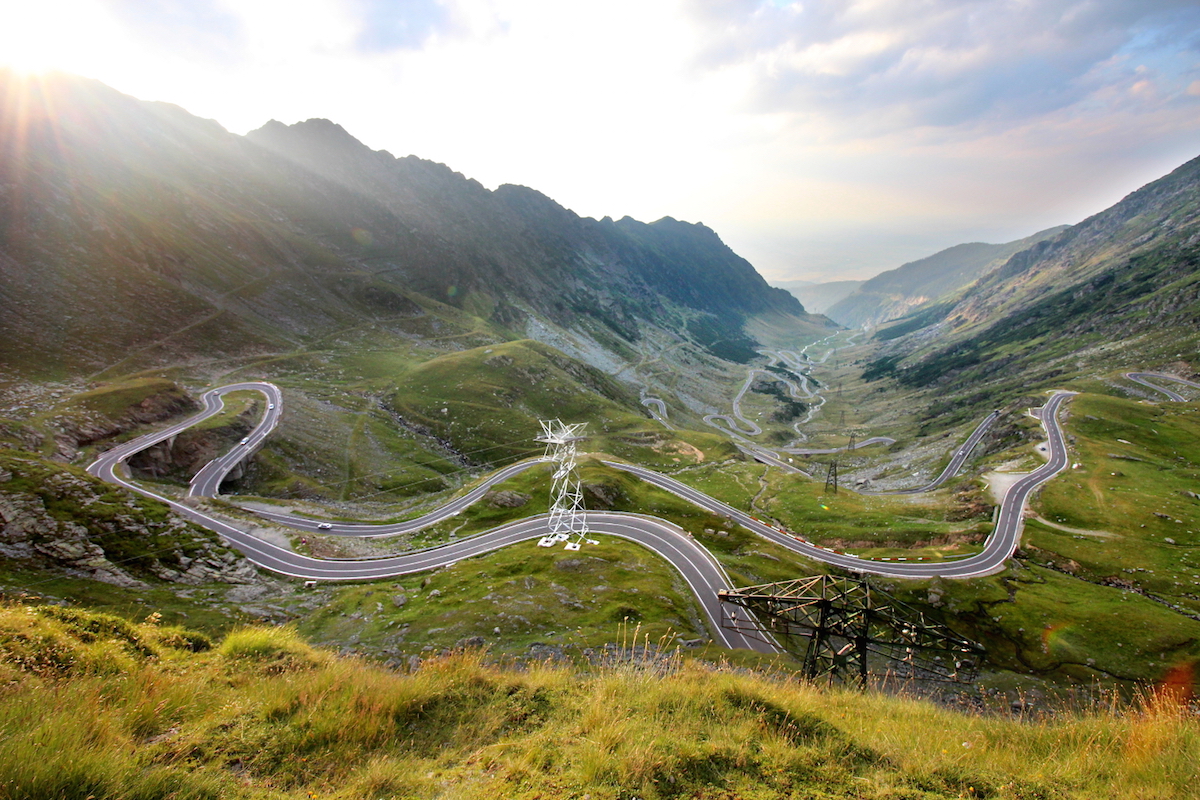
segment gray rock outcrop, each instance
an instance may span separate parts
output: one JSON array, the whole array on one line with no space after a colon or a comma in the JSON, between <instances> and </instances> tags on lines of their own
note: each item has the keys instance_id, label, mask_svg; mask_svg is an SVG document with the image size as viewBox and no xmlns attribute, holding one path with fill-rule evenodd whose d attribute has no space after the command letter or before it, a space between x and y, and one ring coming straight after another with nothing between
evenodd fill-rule
<instances>
[{"instance_id":1,"label":"gray rock outcrop","mask_svg":"<svg viewBox=\"0 0 1200 800\"><path fill-rule=\"evenodd\" d=\"M33 459L6 458L0 469L0 556L40 567L60 569L67 574L127 587L146 587L145 579L154 578L189 585L213 583L251 584L261 581L252 563L222 545L214 535L173 514L146 507L145 501L92 479Z\"/></svg>"}]
</instances>

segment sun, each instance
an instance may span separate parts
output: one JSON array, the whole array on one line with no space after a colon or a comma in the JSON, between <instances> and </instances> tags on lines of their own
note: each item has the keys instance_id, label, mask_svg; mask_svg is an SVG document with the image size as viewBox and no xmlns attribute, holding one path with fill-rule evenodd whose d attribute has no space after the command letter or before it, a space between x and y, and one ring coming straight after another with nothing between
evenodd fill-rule
<instances>
[{"instance_id":1,"label":"sun","mask_svg":"<svg viewBox=\"0 0 1200 800\"><path fill-rule=\"evenodd\" d=\"M5 4L0 13L0 64L25 74L35 74L54 69L54 49L46 46L45 37L41 30L44 20L34 4L14 4Z\"/></svg>"}]
</instances>

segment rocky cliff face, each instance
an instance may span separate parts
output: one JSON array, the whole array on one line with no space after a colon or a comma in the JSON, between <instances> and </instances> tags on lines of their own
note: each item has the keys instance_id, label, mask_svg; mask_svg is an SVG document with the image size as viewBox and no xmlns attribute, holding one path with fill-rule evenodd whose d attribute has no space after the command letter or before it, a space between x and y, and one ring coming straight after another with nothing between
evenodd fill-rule
<instances>
[{"instance_id":1,"label":"rocky cliff face","mask_svg":"<svg viewBox=\"0 0 1200 800\"><path fill-rule=\"evenodd\" d=\"M49 421L49 427L55 432L56 456L65 461L72 461L79 453L79 449L88 445L115 437L144 425L160 422L199 409L199 404L181 388L169 383L169 389L151 394L129 405L116 415L108 415L85 406L66 414L59 415Z\"/></svg>"},{"instance_id":2,"label":"rocky cliff face","mask_svg":"<svg viewBox=\"0 0 1200 800\"><path fill-rule=\"evenodd\" d=\"M166 478L187 482L206 464L227 451L242 438L251 431L261 412L257 406L252 405L220 427L192 428L144 450L129 458L127 462L136 475L159 479ZM242 464L229 477L234 480L241 475Z\"/></svg>"},{"instance_id":3,"label":"rocky cliff face","mask_svg":"<svg viewBox=\"0 0 1200 800\"><path fill-rule=\"evenodd\" d=\"M255 567L238 554L222 545L215 535L169 512L165 507L144 500L78 472L28 456L0 453L0 556L40 568L57 569L65 573L127 587L145 586L145 581L155 579L190 585L213 583L251 584L259 581Z\"/></svg>"}]
</instances>

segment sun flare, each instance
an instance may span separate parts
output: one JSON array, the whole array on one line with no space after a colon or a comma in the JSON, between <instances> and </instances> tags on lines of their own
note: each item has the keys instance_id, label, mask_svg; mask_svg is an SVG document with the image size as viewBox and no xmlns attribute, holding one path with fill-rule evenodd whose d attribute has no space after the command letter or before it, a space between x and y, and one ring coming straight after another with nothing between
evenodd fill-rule
<instances>
[{"instance_id":1,"label":"sun flare","mask_svg":"<svg viewBox=\"0 0 1200 800\"><path fill-rule=\"evenodd\" d=\"M113 37L112 22L100 7L90 3L74 2L46 2L42 3L6 3L0 10L0 66L6 66L25 74L35 74L58 70L89 74L98 68L118 64L128 49L121 47Z\"/></svg>"}]
</instances>

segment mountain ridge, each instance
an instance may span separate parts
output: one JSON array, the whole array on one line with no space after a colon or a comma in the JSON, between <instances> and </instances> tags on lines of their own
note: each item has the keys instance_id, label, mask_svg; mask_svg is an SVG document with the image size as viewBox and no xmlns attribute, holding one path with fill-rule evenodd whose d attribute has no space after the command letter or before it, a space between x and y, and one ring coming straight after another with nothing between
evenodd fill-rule
<instances>
[{"instance_id":1,"label":"mountain ridge","mask_svg":"<svg viewBox=\"0 0 1200 800\"><path fill-rule=\"evenodd\" d=\"M887 341L865 374L871 379L892 375L910 387L1044 383L1065 372L1103 363L1140 368L1193 357L1200 330L1200 158L1195 158L1067 230L1019 252L951 300L928 304L881 330L876 337Z\"/></svg>"},{"instance_id":2,"label":"mountain ridge","mask_svg":"<svg viewBox=\"0 0 1200 800\"><path fill-rule=\"evenodd\" d=\"M1001 244L975 242L958 244L921 259L906 263L895 269L883 272L864 282L853 292L825 309L831 318L851 327L867 324L879 324L904 316L914 309L959 290L1004 264L1012 255L1064 230L1068 226L1056 226L1017 240Z\"/></svg>"},{"instance_id":3,"label":"mountain ridge","mask_svg":"<svg viewBox=\"0 0 1200 800\"><path fill-rule=\"evenodd\" d=\"M446 167L411 156L396 158L385 151L372 151L330 120L312 119L288 127L277 122L248 133L247 138L321 175L377 199L401 219L427 224L430 208L461 223L470 215L474 226L482 225L490 235L490 242L502 241L517 225L533 240L517 244L511 253L498 254L511 265L521 257L540 272L540 280L550 289L552 261L562 272L553 276L591 281L614 280L625 271L678 303L704 311L776 311L804 313L799 302L770 288L749 263L732 252L710 228L665 217L649 224L625 217L614 223L581 217L535 189L507 183L492 191ZM479 243L459 227L441 232L455 244L469 249ZM449 191L455 182L470 188L458 198ZM694 259L705 265L703 271L695 271ZM715 276L720 290L711 284Z\"/></svg>"},{"instance_id":4,"label":"mountain ridge","mask_svg":"<svg viewBox=\"0 0 1200 800\"><path fill-rule=\"evenodd\" d=\"M6 302L0 325L0 360L8 373L60 377L289 350L368 319L401 337L411 336L411 320L443 304L477 316L501 338L521 337L532 318L609 340L610 353L634 343L648 324L690 339L689 324L698 318L736 340L747 318L763 310L808 319L798 301L772 288L704 226L607 223L578 216L536 191L506 186L494 192L436 162L369 150L334 122L300 124L318 172L253 140L295 138L295 127L269 123L253 137L239 137L172 104L141 102L96 82L62 75L36 83L0 70L0 130L5 134L0 157L0 286ZM694 282L679 280L691 262L705 266Z\"/></svg>"}]
</instances>

